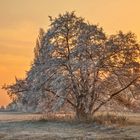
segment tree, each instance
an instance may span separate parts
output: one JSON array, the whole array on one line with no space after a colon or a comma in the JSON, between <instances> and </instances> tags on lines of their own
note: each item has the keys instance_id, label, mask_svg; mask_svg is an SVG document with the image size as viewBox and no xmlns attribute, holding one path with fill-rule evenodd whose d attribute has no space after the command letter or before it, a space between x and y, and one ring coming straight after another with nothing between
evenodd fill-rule
<instances>
[{"instance_id":1,"label":"tree","mask_svg":"<svg viewBox=\"0 0 140 140\"><path fill-rule=\"evenodd\" d=\"M32 105L35 109L39 106L44 110L51 111L55 111L64 106L68 103L72 106L75 112L78 119L86 119L94 115L94 113L107 103L112 102L122 103L124 105L124 101L128 100L131 101L130 99L135 97L136 99L139 95L139 87L140 47L138 43L134 34L130 33L125 34L120 31L117 35L106 36L102 29L96 25L92 25L85 22L83 18L76 16L74 12L67 12L63 15L60 15L56 18L50 18L51 23L50 27L46 33L41 33L40 43L37 43L37 48L35 52L35 58L30 70L27 73L26 79L24 80L26 84L26 88L23 86L17 88L24 88L28 92L22 92L21 94L22 100L27 99L28 105ZM12 86L5 88L10 92L14 90ZM15 86L18 87L18 82L16 82Z\"/></svg>"},{"instance_id":2,"label":"tree","mask_svg":"<svg viewBox=\"0 0 140 140\"><path fill-rule=\"evenodd\" d=\"M0 111L4 111L5 109L4 105L3 107L2 105L0 108Z\"/></svg>"},{"instance_id":3,"label":"tree","mask_svg":"<svg viewBox=\"0 0 140 140\"><path fill-rule=\"evenodd\" d=\"M42 45L44 41L45 31L41 28L40 28L38 37L36 41L36 45L34 49L34 53L35 57L34 56L35 60L33 61L37 61L37 59L39 59L39 55L41 55L39 53ZM38 62L33 62L36 63ZM38 60L38 61L39 61L39 60Z\"/></svg>"}]
</instances>

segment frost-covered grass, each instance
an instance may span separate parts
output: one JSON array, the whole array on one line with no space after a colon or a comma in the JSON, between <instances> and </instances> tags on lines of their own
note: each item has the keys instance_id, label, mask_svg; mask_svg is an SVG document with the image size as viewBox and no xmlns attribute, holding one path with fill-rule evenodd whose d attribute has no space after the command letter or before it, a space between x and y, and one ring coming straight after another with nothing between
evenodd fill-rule
<instances>
[{"instance_id":1,"label":"frost-covered grass","mask_svg":"<svg viewBox=\"0 0 140 140\"><path fill-rule=\"evenodd\" d=\"M117 140L128 140L126 139L131 140L129 139L135 140L140 139L140 114L127 114L127 116L131 121L131 125L129 125L121 127L115 127L112 125L100 125L94 122L88 123L81 123L77 122L71 123L68 121L53 121L45 120L41 121L40 119L42 115L38 114L33 114L13 113L0 113L0 140L59 140L63 139L74 140L89 140L87 139L93 140L91 139L97 140L101 139L112 140L116 139Z\"/></svg>"},{"instance_id":2,"label":"frost-covered grass","mask_svg":"<svg viewBox=\"0 0 140 140\"><path fill-rule=\"evenodd\" d=\"M106 125L110 125L123 126L130 124L128 117L122 114L115 113L111 113L107 112L108 113L99 113L96 115L95 116L93 119L94 121L100 124Z\"/></svg>"}]
</instances>

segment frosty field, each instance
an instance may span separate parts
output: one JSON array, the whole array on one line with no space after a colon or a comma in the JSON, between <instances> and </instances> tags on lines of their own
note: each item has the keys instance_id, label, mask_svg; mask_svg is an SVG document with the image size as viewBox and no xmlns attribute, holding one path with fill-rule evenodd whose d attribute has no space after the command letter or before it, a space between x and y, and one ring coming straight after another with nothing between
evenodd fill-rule
<instances>
[{"instance_id":1,"label":"frosty field","mask_svg":"<svg viewBox=\"0 0 140 140\"><path fill-rule=\"evenodd\" d=\"M9 112L5 113L1 112L0 115L0 140L93 140L105 140L140 140L140 114L127 114L128 117L132 124L120 127L108 126L99 125L95 123L88 123L90 124L74 122L73 123L67 122L49 121L43 122L45 121L33 121L36 119L40 117L42 115L36 114L31 114L15 113L11 113Z\"/></svg>"}]
</instances>

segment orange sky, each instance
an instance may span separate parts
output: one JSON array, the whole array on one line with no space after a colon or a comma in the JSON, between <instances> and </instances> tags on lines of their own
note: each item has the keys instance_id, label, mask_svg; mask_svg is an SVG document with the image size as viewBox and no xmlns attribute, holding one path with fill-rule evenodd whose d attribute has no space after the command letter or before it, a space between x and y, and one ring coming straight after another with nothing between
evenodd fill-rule
<instances>
[{"instance_id":1,"label":"orange sky","mask_svg":"<svg viewBox=\"0 0 140 140\"><path fill-rule=\"evenodd\" d=\"M13 83L15 76L20 77L24 77L25 71L28 70L30 65L33 58L33 49L35 45L35 40L37 36L39 28L42 27L46 30L49 24L48 19L48 15L56 16L60 13L64 13L66 11L76 11L76 14L85 18L92 23L97 24L103 27L106 33L110 34L115 33L119 30L123 30L124 32L131 31L135 32L140 41L140 0L0 0L0 87L5 83ZM0 105L7 105L10 101L4 90L0 89Z\"/></svg>"}]
</instances>

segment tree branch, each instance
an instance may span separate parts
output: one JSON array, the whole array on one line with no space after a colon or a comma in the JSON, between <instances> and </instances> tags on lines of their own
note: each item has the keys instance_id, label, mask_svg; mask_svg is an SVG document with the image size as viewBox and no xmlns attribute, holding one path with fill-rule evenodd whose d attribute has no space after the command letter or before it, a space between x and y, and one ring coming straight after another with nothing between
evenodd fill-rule
<instances>
[{"instance_id":1,"label":"tree branch","mask_svg":"<svg viewBox=\"0 0 140 140\"><path fill-rule=\"evenodd\" d=\"M77 106L67 98L65 96L66 101L72 105L72 106L76 108ZM58 95L53 91L48 89L44 89L49 92L50 92L57 97L62 97ZM63 98L64 98L64 97L63 96Z\"/></svg>"},{"instance_id":2,"label":"tree branch","mask_svg":"<svg viewBox=\"0 0 140 140\"><path fill-rule=\"evenodd\" d=\"M126 89L134 83L139 77L138 77L133 80L127 85L125 87L114 93L105 101L101 103L98 107L94 109L92 113L95 113L97 111L104 105L108 102L114 97Z\"/></svg>"}]
</instances>

